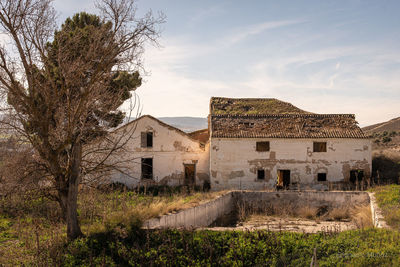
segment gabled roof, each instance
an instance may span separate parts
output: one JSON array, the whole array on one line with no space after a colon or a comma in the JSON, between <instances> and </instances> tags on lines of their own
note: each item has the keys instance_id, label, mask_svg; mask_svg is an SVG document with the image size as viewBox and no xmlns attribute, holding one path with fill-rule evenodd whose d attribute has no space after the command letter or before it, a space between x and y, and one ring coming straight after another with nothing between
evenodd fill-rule
<instances>
[{"instance_id":1,"label":"gabled roof","mask_svg":"<svg viewBox=\"0 0 400 267\"><path fill-rule=\"evenodd\" d=\"M138 121L142 119L147 118L151 119L157 122L161 125L169 129L170 130L175 131L180 134L192 140L193 141L197 142L202 146L204 146L204 143L197 139L192 137L191 135L181 130L162 121L150 115L143 115L125 124L114 130L114 131L118 131L123 128L127 127L129 125L134 125Z\"/></svg>"},{"instance_id":2,"label":"gabled roof","mask_svg":"<svg viewBox=\"0 0 400 267\"><path fill-rule=\"evenodd\" d=\"M213 97L210 101L210 105L211 137L228 138L368 138L363 132L357 124L354 114L316 114L304 111L286 102L271 98L227 98Z\"/></svg>"},{"instance_id":3,"label":"gabled roof","mask_svg":"<svg viewBox=\"0 0 400 267\"><path fill-rule=\"evenodd\" d=\"M251 115L274 114L312 114L312 113L302 110L289 103L272 98L232 98L216 97L212 97L210 101L210 115Z\"/></svg>"}]
</instances>

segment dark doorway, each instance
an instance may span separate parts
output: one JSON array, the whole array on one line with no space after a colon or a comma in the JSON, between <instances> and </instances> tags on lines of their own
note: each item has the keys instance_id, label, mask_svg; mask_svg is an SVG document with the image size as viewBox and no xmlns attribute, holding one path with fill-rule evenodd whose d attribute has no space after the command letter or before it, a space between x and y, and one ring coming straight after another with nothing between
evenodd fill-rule
<instances>
[{"instance_id":1,"label":"dark doorway","mask_svg":"<svg viewBox=\"0 0 400 267\"><path fill-rule=\"evenodd\" d=\"M317 177L317 181L326 181L327 180L327 176L326 173L318 173Z\"/></svg>"},{"instance_id":2,"label":"dark doorway","mask_svg":"<svg viewBox=\"0 0 400 267\"><path fill-rule=\"evenodd\" d=\"M359 182L363 180L364 176L364 172L361 170L351 170L350 173L350 182L354 184L356 183L356 180L360 181Z\"/></svg>"},{"instance_id":3,"label":"dark doorway","mask_svg":"<svg viewBox=\"0 0 400 267\"><path fill-rule=\"evenodd\" d=\"M141 165L142 179L153 179L153 158L142 158L141 161Z\"/></svg>"},{"instance_id":4,"label":"dark doorway","mask_svg":"<svg viewBox=\"0 0 400 267\"><path fill-rule=\"evenodd\" d=\"M185 173L185 177L184 184L187 185L194 185L195 183L195 164L184 164Z\"/></svg>"},{"instance_id":5,"label":"dark doorway","mask_svg":"<svg viewBox=\"0 0 400 267\"><path fill-rule=\"evenodd\" d=\"M277 185L278 189L282 189L283 188L287 189L289 187L290 183L290 170L278 170L278 178Z\"/></svg>"}]
</instances>

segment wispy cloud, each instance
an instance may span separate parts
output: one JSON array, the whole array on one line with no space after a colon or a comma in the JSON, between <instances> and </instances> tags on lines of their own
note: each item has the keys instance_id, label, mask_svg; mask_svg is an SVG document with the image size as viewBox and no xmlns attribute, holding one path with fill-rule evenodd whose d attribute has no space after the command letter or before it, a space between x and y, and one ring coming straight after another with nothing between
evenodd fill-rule
<instances>
[{"instance_id":1,"label":"wispy cloud","mask_svg":"<svg viewBox=\"0 0 400 267\"><path fill-rule=\"evenodd\" d=\"M193 25L201 21L203 21L211 17L215 16L219 16L227 11L224 8L222 3L219 4L202 8L190 19L189 23Z\"/></svg>"},{"instance_id":2,"label":"wispy cloud","mask_svg":"<svg viewBox=\"0 0 400 267\"><path fill-rule=\"evenodd\" d=\"M230 45L232 45L240 42L251 36L259 34L265 31L282 27L286 26L293 25L305 22L304 20L283 20L281 21L269 21L261 23L251 25L244 27L240 27L233 30L233 33L223 38L224 42Z\"/></svg>"},{"instance_id":3,"label":"wispy cloud","mask_svg":"<svg viewBox=\"0 0 400 267\"><path fill-rule=\"evenodd\" d=\"M188 32L167 37L162 41L163 49L149 49L145 56L147 69L151 71L151 76L145 77L146 82L137 91L144 105L144 113L150 113L156 116L206 116L208 112L208 100L212 96L247 97L272 97L288 101L303 109L318 113L354 113L362 126L399 116L398 101L400 97L400 56L395 47L385 46L382 40L358 41L343 27L333 27L332 31L321 32L321 28L311 15L303 19L266 21L241 27L226 27L218 34L206 32L204 40L200 33ZM217 7L203 8L189 23L195 24L225 11ZM353 40L346 42L346 37ZM309 30L314 27L319 30Z\"/></svg>"},{"instance_id":4,"label":"wispy cloud","mask_svg":"<svg viewBox=\"0 0 400 267\"><path fill-rule=\"evenodd\" d=\"M273 97L288 101L306 110L319 113L355 113L362 126L399 116L396 99L399 95L398 90L400 86L400 66L385 72L382 68L388 62L392 62L391 52L376 54L377 49L359 46L333 46L329 48L325 48L273 56L266 58L260 58L257 64L240 67L248 75L243 75L239 81L228 80L224 79L200 78L193 74L192 66L197 59L219 51L223 53L223 47L212 44L203 45L191 43L184 39L169 39L164 49L151 49L146 53L147 64L152 74L138 91L144 105L144 113L151 113L156 116L206 116L208 112L208 100L212 96L249 97ZM309 68L314 65L319 66L323 67ZM367 58L369 64L363 64Z\"/></svg>"}]
</instances>

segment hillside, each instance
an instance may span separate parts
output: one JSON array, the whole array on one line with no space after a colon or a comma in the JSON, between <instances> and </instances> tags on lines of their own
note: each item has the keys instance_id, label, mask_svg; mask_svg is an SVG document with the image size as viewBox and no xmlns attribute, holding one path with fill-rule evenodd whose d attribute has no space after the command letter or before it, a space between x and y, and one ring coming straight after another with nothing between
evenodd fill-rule
<instances>
[{"instance_id":1,"label":"hillside","mask_svg":"<svg viewBox=\"0 0 400 267\"><path fill-rule=\"evenodd\" d=\"M386 150L393 150L396 152L400 152L400 117L398 117L388 121L368 126L362 128L365 134L371 137L373 142L373 150L377 150L381 151Z\"/></svg>"},{"instance_id":2,"label":"hillside","mask_svg":"<svg viewBox=\"0 0 400 267\"><path fill-rule=\"evenodd\" d=\"M364 127L362 129L367 135L370 134L382 132L387 131L387 132L396 131L400 131L400 117L398 117L388 121L372 125Z\"/></svg>"}]
</instances>

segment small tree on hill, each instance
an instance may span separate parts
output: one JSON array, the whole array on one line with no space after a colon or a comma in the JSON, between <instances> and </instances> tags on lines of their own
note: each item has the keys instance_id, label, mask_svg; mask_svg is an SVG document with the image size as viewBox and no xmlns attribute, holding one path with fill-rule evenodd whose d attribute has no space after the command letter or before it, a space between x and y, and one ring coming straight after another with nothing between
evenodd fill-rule
<instances>
[{"instance_id":1,"label":"small tree on hill","mask_svg":"<svg viewBox=\"0 0 400 267\"><path fill-rule=\"evenodd\" d=\"M66 20L59 30L55 30L56 15L50 0L0 0L0 25L7 38L0 48L0 87L8 103L3 110L3 114L7 111L10 116L3 116L3 123L24 136L34 149L37 170L48 183L54 185L55 194L49 194L59 203L67 225L67 235L70 240L81 235L77 213L77 202L78 188L83 176L114 167L106 161L112 154L121 149L126 138L110 138L106 132L122 123L125 115L119 108L123 102L131 97L131 92L141 85L141 79L138 72L145 43L148 41L155 42L159 35L158 27L164 20L162 15L155 19L150 12L140 19L136 18L134 0L102 0L97 6L101 12L100 16L84 13L80 13ZM97 140L106 145L95 151L85 148Z\"/></svg>"}]
</instances>

